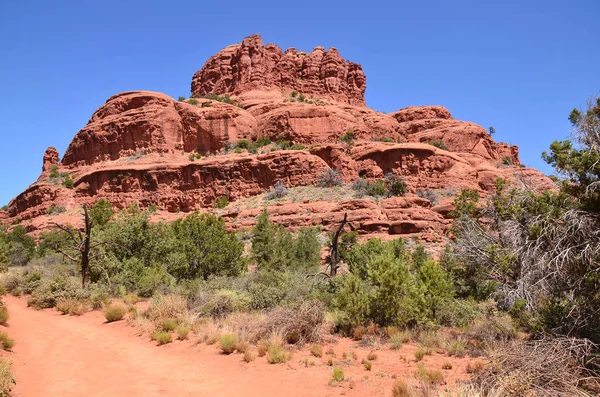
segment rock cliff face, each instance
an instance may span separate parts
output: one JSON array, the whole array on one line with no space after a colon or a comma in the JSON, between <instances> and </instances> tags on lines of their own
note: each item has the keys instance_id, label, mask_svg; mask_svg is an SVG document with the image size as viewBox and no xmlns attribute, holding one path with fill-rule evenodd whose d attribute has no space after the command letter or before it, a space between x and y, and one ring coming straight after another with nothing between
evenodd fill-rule
<instances>
[{"instance_id":1,"label":"rock cliff face","mask_svg":"<svg viewBox=\"0 0 600 397\"><path fill-rule=\"evenodd\" d=\"M499 177L541 188L552 188L552 182L536 170L520 166L517 147L495 142L483 127L454 119L448 110L440 106L409 107L390 114L383 114L364 106L365 77L359 65L343 60L335 49L316 48L310 55L290 48L284 53L274 44L264 46L259 36L255 35L223 50L211 58L193 78L192 91L198 98L177 101L163 94L145 91L127 92L113 96L93 114L87 125L76 134L60 162L56 150L50 147L44 155L43 170L38 181L10 202L8 211L0 216L6 224L19 220L26 223L29 230L39 229L61 217L74 222L79 221L78 208L104 197L120 209L137 202L142 207L156 206L158 219L171 220L191 211L216 211L233 230L252 226L258 213L266 206L275 221L292 229L317 224L331 230L348 212L349 227L365 235L407 235L417 233L435 240L447 230L451 222L448 215L453 197L461 188L477 189L482 197L494 191L494 180ZM391 198L355 197L351 185L359 176L373 181L391 173L403 179L410 190L405 197ZM338 171L346 185L334 188L322 188L315 186L320 174L331 169ZM288 196L277 200L263 200L264 194L278 182L283 182L289 190ZM270 139L271 143L251 153L235 144L242 140L255 141ZM64 206L68 212L58 215L47 215L52 205ZM213 209L215 200L226 197L230 204L224 209ZM222 98L201 98L209 93L217 95L231 94L229 103L221 102ZM67 188L64 183L65 173L74 181L74 189ZM50 171L55 165L59 176L51 177ZM430 200L420 197L428 189ZM296 150L282 150L292 144ZM344 135L354 138L342 141Z\"/></svg>"},{"instance_id":2,"label":"rock cliff face","mask_svg":"<svg viewBox=\"0 0 600 397\"><path fill-rule=\"evenodd\" d=\"M366 78L360 65L344 60L335 48L326 50L322 47L315 47L310 54L291 47L285 51L273 44L264 45L260 35L254 35L244 39L241 44L229 46L210 58L201 70L194 75L192 80L191 91L195 96L204 96L210 93L221 94L229 93L234 94L254 90L276 89L286 92L297 91L305 94L333 100L342 103L364 105L364 94L366 87Z\"/></svg>"}]
</instances>

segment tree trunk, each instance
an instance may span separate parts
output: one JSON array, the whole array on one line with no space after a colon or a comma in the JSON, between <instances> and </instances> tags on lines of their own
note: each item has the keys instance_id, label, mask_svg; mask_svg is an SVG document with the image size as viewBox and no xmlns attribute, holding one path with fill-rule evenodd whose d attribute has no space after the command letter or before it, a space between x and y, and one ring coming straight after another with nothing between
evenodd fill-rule
<instances>
[{"instance_id":1,"label":"tree trunk","mask_svg":"<svg viewBox=\"0 0 600 397\"><path fill-rule=\"evenodd\" d=\"M335 277L337 273L339 258L338 241L342 231L344 227L347 222L347 213L345 212L343 220L341 224L334 234L330 248L330 260L331 264L330 269L330 277Z\"/></svg>"}]
</instances>

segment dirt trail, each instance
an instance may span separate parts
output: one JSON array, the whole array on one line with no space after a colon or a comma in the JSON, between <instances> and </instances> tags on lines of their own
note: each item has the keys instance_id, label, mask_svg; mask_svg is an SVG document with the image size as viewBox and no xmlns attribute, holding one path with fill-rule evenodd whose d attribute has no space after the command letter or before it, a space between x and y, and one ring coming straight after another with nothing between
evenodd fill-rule
<instances>
[{"instance_id":1,"label":"dirt trail","mask_svg":"<svg viewBox=\"0 0 600 397\"><path fill-rule=\"evenodd\" d=\"M217 355L215 346L195 345L190 342L176 342L166 346L158 347L146 339L135 335L135 330L122 322L106 324L101 314L96 312L79 317L61 316L58 312L49 310L37 311L26 307L25 300L8 296L4 298L10 313L8 332L17 341L12 355L13 369L17 381L15 397L126 396L263 396L267 395L308 396L340 395L343 389L327 388L328 375L318 374L308 377L287 365L266 365L257 361L248 364L243 362L240 357Z\"/></svg>"}]
</instances>

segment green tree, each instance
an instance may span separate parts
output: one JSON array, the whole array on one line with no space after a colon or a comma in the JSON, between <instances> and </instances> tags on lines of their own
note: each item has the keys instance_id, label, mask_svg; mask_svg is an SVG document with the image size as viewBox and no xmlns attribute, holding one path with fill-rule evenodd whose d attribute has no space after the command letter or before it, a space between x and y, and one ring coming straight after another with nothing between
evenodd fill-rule
<instances>
[{"instance_id":1,"label":"green tree","mask_svg":"<svg viewBox=\"0 0 600 397\"><path fill-rule=\"evenodd\" d=\"M423 293L424 308L428 317L437 321L439 310L450 302L454 295L454 291L452 283L447 274L439 263L429 258L424 261L418 268L417 277Z\"/></svg>"},{"instance_id":2,"label":"green tree","mask_svg":"<svg viewBox=\"0 0 600 397\"><path fill-rule=\"evenodd\" d=\"M210 214L201 214L195 213L175 222L172 226L176 243L176 251L181 253L180 259L184 261L175 261L170 264L169 272L178 279L188 279L201 278L206 280L211 276L237 276L245 270L245 262L242 257L243 249L243 243L238 240L235 234L227 231L223 220Z\"/></svg>"},{"instance_id":3,"label":"green tree","mask_svg":"<svg viewBox=\"0 0 600 397\"><path fill-rule=\"evenodd\" d=\"M102 227L108 223L112 218L114 213L112 207L112 203L109 201L104 199L100 199L89 209L90 216L94 223L98 227Z\"/></svg>"}]
</instances>

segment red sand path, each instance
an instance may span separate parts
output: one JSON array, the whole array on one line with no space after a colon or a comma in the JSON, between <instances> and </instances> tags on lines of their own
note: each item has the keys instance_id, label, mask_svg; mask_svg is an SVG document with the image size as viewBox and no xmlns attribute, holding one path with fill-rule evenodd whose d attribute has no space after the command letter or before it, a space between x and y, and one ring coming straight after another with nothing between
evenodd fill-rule
<instances>
[{"instance_id":1,"label":"red sand path","mask_svg":"<svg viewBox=\"0 0 600 397\"><path fill-rule=\"evenodd\" d=\"M276 394L290 396L339 395L341 390L327 390L327 379L303 379L284 365L271 365L267 367L256 361L250 364L244 363L240 357L226 357L217 354L214 346L194 346L190 343L176 342L169 346L160 347L135 335L135 330L126 326L125 322L104 324L100 313L93 313L80 317L61 316L58 312L48 310L38 311L26 307L25 300L8 296L4 298L10 313L8 332L16 341L12 354L13 372L17 380L15 397L126 396L267 396ZM253 371L258 365L270 373ZM199 354L195 350L210 350L210 354ZM312 391L310 383L317 388Z\"/></svg>"},{"instance_id":2,"label":"red sand path","mask_svg":"<svg viewBox=\"0 0 600 397\"><path fill-rule=\"evenodd\" d=\"M3 298L9 309L8 333L17 342L8 357L13 361L12 369L17 381L14 391L14 397L88 397L107 396L111 397L198 396L236 396L263 397L272 395L298 397L303 396L359 396L364 397L389 396L395 377L415 373L416 362L404 362L403 357L413 357L415 345L406 345L396 351L385 348L377 351L378 357L373 364L373 371L366 372L360 362L371 350L345 338L336 338L334 343L327 344L335 351L334 365L343 367L347 380L333 386L328 385L333 371L326 361L332 356L312 357L306 348L295 352L289 363L270 365L263 357L246 364L238 354L227 356L220 354L217 346L197 345L190 341L175 341L168 345L158 347L146 337L136 335L137 330L127 325L125 321L107 324L101 312L90 312L78 317L64 316L53 310L37 311L27 307L25 299L8 296ZM449 383L467 377L465 369L470 359L461 359L435 354L427 357L421 362L428 367L441 369L443 361L452 361L453 369L444 373ZM356 351L358 358L352 362L342 359L343 352ZM302 362L305 358L312 362L309 367Z\"/></svg>"}]
</instances>

